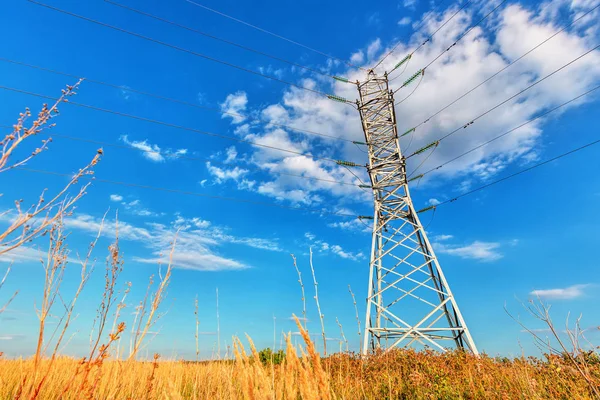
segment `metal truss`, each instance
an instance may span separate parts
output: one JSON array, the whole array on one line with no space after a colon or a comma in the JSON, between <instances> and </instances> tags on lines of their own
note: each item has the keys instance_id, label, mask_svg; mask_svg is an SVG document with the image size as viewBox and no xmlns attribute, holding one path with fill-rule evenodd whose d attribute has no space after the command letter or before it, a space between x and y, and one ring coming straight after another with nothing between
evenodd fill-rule
<instances>
[{"instance_id":1,"label":"metal truss","mask_svg":"<svg viewBox=\"0 0 600 400\"><path fill-rule=\"evenodd\" d=\"M360 95L358 106L368 149L369 160L368 169L374 196L374 211L369 283L367 302L365 333L362 350L364 355L371 349L415 346L423 348L427 347L442 351L455 346L477 354L477 350L411 200L406 172L406 159L402 156L396 124L393 93L389 88L387 75L377 77L371 69L366 81L358 83Z\"/></svg>"}]
</instances>

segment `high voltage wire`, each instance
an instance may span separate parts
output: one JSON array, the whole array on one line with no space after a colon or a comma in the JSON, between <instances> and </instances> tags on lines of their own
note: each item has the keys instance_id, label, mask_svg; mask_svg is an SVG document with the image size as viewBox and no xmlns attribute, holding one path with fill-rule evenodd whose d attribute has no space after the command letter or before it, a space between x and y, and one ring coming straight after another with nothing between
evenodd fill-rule
<instances>
[{"instance_id":1,"label":"high voltage wire","mask_svg":"<svg viewBox=\"0 0 600 400\"><path fill-rule=\"evenodd\" d=\"M95 177L91 179L96 182L159 191L191 196L208 198L264 206L300 211L316 212L317 213L338 216L358 218L359 217L353 214L342 213L304 207L295 207L282 205L273 203L213 195L202 193L160 187L126 182L101 179ZM482 190L494 185L515 177L524 173L562 158L597 144L600 143L599 139L534 165L502 178L476 188L439 204L419 211L423 212L431 209L435 209L440 206L454 202L461 198ZM68 174L51 171L19 167L15 170L20 170L28 172L65 177L72 177L72 174Z\"/></svg>"},{"instance_id":2,"label":"high voltage wire","mask_svg":"<svg viewBox=\"0 0 600 400\"><path fill-rule=\"evenodd\" d=\"M464 37L485 20L500 7L508 1L506 0L502 0L499 4L483 17L469 28L469 29L459 36L458 39L443 52L441 53L423 68L424 71L426 69L438 60L443 54L447 52L453 47Z\"/></svg>"},{"instance_id":3,"label":"high voltage wire","mask_svg":"<svg viewBox=\"0 0 600 400\"><path fill-rule=\"evenodd\" d=\"M110 0L104 0L105 2L122 8L174 26L209 38L224 43L231 45L256 54L300 68L327 77L333 78L334 76L320 71L285 59L248 47L223 38L218 37L196 29L166 19L149 13L147 12L130 7Z\"/></svg>"},{"instance_id":4,"label":"high voltage wire","mask_svg":"<svg viewBox=\"0 0 600 400\"><path fill-rule=\"evenodd\" d=\"M450 51L453 47L457 45L459 41L465 37L471 31L485 20L493 13L505 3L509 0L502 0L499 4L474 24L473 24L464 32L449 46L425 66L417 71L414 75L403 83L398 89L394 90L394 94L405 87L413 81L415 77L419 75L424 76L426 70L446 53ZM392 78L390 82L394 80L396 78ZM394 104L398 105L399 103Z\"/></svg>"},{"instance_id":5,"label":"high voltage wire","mask_svg":"<svg viewBox=\"0 0 600 400\"><path fill-rule=\"evenodd\" d=\"M560 109L573 102L599 89L600 89L600 85L595 87L563 103L531 119L485 142L478 145L463 153L443 163L438 166L427 171L419 176L422 177L431 173L479 149L531 123Z\"/></svg>"},{"instance_id":6,"label":"high voltage wire","mask_svg":"<svg viewBox=\"0 0 600 400\"><path fill-rule=\"evenodd\" d=\"M279 147L267 145L239 138L210 132L165 122L139 116L111 110L76 102L70 101L65 104L70 104L75 106L102 112L137 120L177 129L193 132L208 136L249 144L253 146L261 147L297 155L299 155L316 160L320 160L335 163L339 165L339 160L337 160L325 157L318 157L310 154L288 149L284 149ZM0 89L28 95L55 101L59 98L44 95L23 90L0 85Z\"/></svg>"},{"instance_id":7,"label":"high voltage wire","mask_svg":"<svg viewBox=\"0 0 600 400\"><path fill-rule=\"evenodd\" d=\"M308 88L279 78L256 71L231 63L187 49L171 44L121 28L114 26L83 16L52 6L33 0L26 0L32 3L58 12L84 20L92 23L118 31L144 40L170 48L211 61L224 65L252 74L285 84L290 86L324 96L329 96L326 93L313 89Z\"/></svg>"},{"instance_id":8,"label":"high voltage wire","mask_svg":"<svg viewBox=\"0 0 600 400\"><path fill-rule=\"evenodd\" d=\"M195 157L186 155L175 154L171 154L159 151L141 149L128 145L124 145L90 139L67 135L59 134L53 132L48 134L49 136L61 138L73 141L89 143L102 146L132 150L148 154L156 154L168 158L172 158L196 161L208 162L227 167L231 165L227 163L208 158ZM359 187L359 184L335 180L307 176L289 173L281 171L269 171L273 174L318 181L326 182L335 184ZM247 165L243 167L260 172L265 172L261 168L250 165ZM5 128L12 129L12 127L8 125L0 125L0 127Z\"/></svg>"},{"instance_id":9,"label":"high voltage wire","mask_svg":"<svg viewBox=\"0 0 600 400\"><path fill-rule=\"evenodd\" d=\"M589 14L600 7L600 3L594 7L581 15L570 23L535 46L517 58L512 61L504 67L483 81L436 112L411 129L415 129L428 122L432 118L436 116L480 87L491 80L504 71L540 47L559 34L564 31Z\"/></svg>"},{"instance_id":10,"label":"high voltage wire","mask_svg":"<svg viewBox=\"0 0 600 400\"><path fill-rule=\"evenodd\" d=\"M517 176L529 171L557 160L580 151L597 144L600 143L600 139L599 139L559 155L544 161L536 164L512 174L476 188L469 191L453 198L440 203L432 208L451 203L461 198L482 190Z\"/></svg>"},{"instance_id":11,"label":"high voltage wire","mask_svg":"<svg viewBox=\"0 0 600 400\"><path fill-rule=\"evenodd\" d=\"M417 51L426 44L431 41L433 37L461 11L465 8L470 4L471 0L467 0L452 16L441 25L424 41L411 52L400 62L390 71L390 74L403 64L404 62L408 62ZM390 55L400 44L400 41L389 53L386 57ZM390 80L390 82L397 78L397 76Z\"/></svg>"},{"instance_id":12,"label":"high voltage wire","mask_svg":"<svg viewBox=\"0 0 600 400\"><path fill-rule=\"evenodd\" d=\"M537 80L533 83L525 88L482 113L465 124L446 134L434 141L432 144L436 144L436 148L440 142L453 135L457 132L470 126L477 120L488 114L513 99L560 71L568 67L577 61L594 51L600 47L600 45L596 45L596 46L550 73L543 77ZM410 155L412 156L418 154L422 149ZM412 129L408 131L407 132L412 131Z\"/></svg>"},{"instance_id":13,"label":"high voltage wire","mask_svg":"<svg viewBox=\"0 0 600 400\"><path fill-rule=\"evenodd\" d=\"M104 179L93 177L91 181L109 184L164 192L206 198L258 205L297 211L305 211L336 216L350 217L357 218L355 214L342 213L313 208L298 206L296 207L268 202L240 199L242 198L220 196L190 191L153 186L127 182ZM27 172L72 178L72 174L61 173L52 171L20 167L14 169Z\"/></svg>"},{"instance_id":14,"label":"high voltage wire","mask_svg":"<svg viewBox=\"0 0 600 400\"><path fill-rule=\"evenodd\" d=\"M289 129L295 131L328 138L353 143L352 139L347 139L310 130L303 129L288 125L275 123L270 121L265 121L260 118L253 117L249 115L227 111L224 111L219 108L204 106L165 96L135 89L125 86L88 78L84 78L80 76L22 62L0 57L0 61L22 66L76 79L83 79L87 82L99 85L118 89L134 93L167 101L200 109L216 112L222 115L228 115L260 122L275 126Z\"/></svg>"},{"instance_id":15,"label":"high voltage wire","mask_svg":"<svg viewBox=\"0 0 600 400\"><path fill-rule=\"evenodd\" d=\"M194 1L188 0L184 0L188 3L204 9L222 16L267 34L288 42L326 57L330 59L339 61L351 67L360 69L365 70L364 68L354 65L343 59L333 56L300 43L264 29L257 26L244 21L203 5Z\"/></svg>"},{"instance_id":16,"label":"high voltage wire","mask_svg":"<svg viewBox=\"0 0 600 400\"><path fill-rule=\"evenodd\" d=\"M443 0L435 6L433 10L430 11L426 17L422 19L421 23L416 27L412 30L416 33L424 24L426 22L434 15L436 10L444 3L448 0ZM395 51L400 44L402 42L398 42L388 53L386 53L372 69L376 69L381 63Z\"/></svg>"}]
</instances>

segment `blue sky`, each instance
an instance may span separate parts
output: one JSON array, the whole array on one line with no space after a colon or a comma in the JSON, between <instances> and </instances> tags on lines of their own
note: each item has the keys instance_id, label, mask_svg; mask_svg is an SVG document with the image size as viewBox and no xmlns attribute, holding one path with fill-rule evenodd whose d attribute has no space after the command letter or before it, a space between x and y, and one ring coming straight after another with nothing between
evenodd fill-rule
<instances>
[{"instance_id":1,"label":"blue sky","mask_svg":"<svg viewBox=\"0 0 600 400\"><path fill-rule=\"evenodd\" d=\"M370 195L353 186L291 177L282 173L353 183L357 180L346 170L327 162L200 134L200 130L322 157L366 162L366 155L353 144L281 128L282 124L346 139L362 140L357 110L317 95L23 1L2 5L1 29L0 57L247 116L238 117L148 97L134 92L84 81L72 101L190 128L183 130L65 104L52 133L111 143L95 172L98 178L294 207L305 207L358 215L372 215ZM125 267L118 287L133 283L123 315L128 326L148 283L176 230L180 229L173 277L165 305L166 315L152 328L156 333L147 351L188 358L194 357L194 298L199 299L202 357L210 357L217 341L215 289L219 288L220 340L223 350L233 335L249 334L260 348L279 343L282 331L296 331L290 315L303 311L300 290L290 254L295 254L304 276L310 332L319 332L307 254L312 246L326 333L335 349L340 338L337 316L354 351L359 343L349 284L356 295L362 327L367 284L370 234L357 219L242 202L235 202L94 182L67 223L72 253L83 252L108 209L107 223L96 253L99 263L78 305L66 354L82 355L88 347L89 333L103 286L103 261L114 234L114 215L118 210ZM521 313L519 302L538 294L553 304L553 313L561 325L568 312L583 314L583 328L600 325L596 304L600 278L596 259L600 189L598 148L593 147L449 204L422 216L450 284L479 349L494 354L535 353L535 347L502 307ZM389 70L460 7L456 2L444 3L416 34L413 30L432 6L423 0L366 5L362 2L208 2L201 3L355 64L368 67L395 45L398 49L382 66ZM592 1L573 0L542 4L507 2L428 70L416 92L397 109L400 132L414 126L594 6ZM440 202L598 138L598 94L592 94L452 163L412 186L417 208ZM595 11L414 132L402 145L415 151L597 45L599 38ZM53 6L306 87L355 100L356 88L207 38L100 1L47 0ZM600 52L594 52L443 142L420 168L427 170L598 85L600 78ZM364 72L219 16L183 0L171 2L124 0L123 4L326 73L362 79ZM2 258L0 274L13 262L12 269L0 294L0 305L19 289L18 296L0 318L0 350L11 356L32 354L37 326L34 306L40 302L43 276L37 251L48 248L44 237L19 252ZM443 50L493 6L475 2L460 13L415 54L396 86ZM88 163L99 145L54 136L50 149L31 161L29 167L68 174ZM0 61L0 85L54 97L74 79ZM15 198L32 204L43 189L59 190L67 178L14 170L1 174L3 210L11 208ZM12 125L25 106L37 111L44 99L0 89L1 125ZM65 274L65 295L72 291L79 273L74 263ZM530 327L541 328L536 321L528 319ZM415 169L423 158L408 165Z\"/></svg>"}]
</instances>

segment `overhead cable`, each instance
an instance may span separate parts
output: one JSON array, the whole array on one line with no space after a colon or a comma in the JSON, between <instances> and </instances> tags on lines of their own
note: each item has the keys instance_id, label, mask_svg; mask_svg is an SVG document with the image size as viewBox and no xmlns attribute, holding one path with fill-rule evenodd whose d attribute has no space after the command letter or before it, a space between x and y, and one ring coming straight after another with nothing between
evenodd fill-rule
<instances>
[{"instance_id":1,"label":"overhead cable","mask_svg":"<svg viewBox=\"0 0 600 400\"><path fill-rule=\"evenodd\" d=\"M591 53L600 47L600 45L596 45L595 47L582 54L550 73L541 78L540 78L535 81L530 85L485 111L461 126L435 140L438 143L453 135L457 132L463 129L467 129L469 127L474 124L474 122L522 94L555 74L568 67L582 58Z\"/></svg>"},{"instance_id":2,"label":"overhead cable","mask_svg":"<svg viewBox=\"0 0 600 400\"><path fill-rule=\"evenodd\" d=\"M227 197L196 192L141 184L104 179L92 177L92 181L102 183L158 191L190 196L207 198L263 206L299 211L304 211L328 215L357 218L357 215L345 213L328 211L327 210L297 206L289 206L268 202L249 200L233 197ZM18 167L14 169L32 173L65 177L72 177L72 174L55 172L46 170L34 169L22 167Z\"/></svg>"},{"instance_id":3,"label":"overhead cable","mask_svg":"<svg viewBox=\"0 0 600 400\"><path fill-rule=\"evenodd\" d=\"M328 138L348 142L354 142L350 139L347 139L336 136L283 124L270 121L265 121L259 118L244 114L228 111L224 111L220 108L205 106L153 93L138 90L130 87L88 78L84 78L78 75L59 71L14 60L0 57L0 61L43 71L58 75L79 79L83 79L87 82L99 85L113 88L154 98L199 109L216 112L222 115L228 115L233 117L247 119L264 123L270 125L289 129L294 131Z\"/></svg>"},{"instance_id":4,"label":"overhead cable","mask_svg":"<svg viewBox=\"0 0 600 400\"><path fill-rule=\"evenodd\" d=\"M147 154L153 154L162 156L166 158L171 158L195 161L208 162L226 167L230 166L230 164L225 162L219 161L212 158L205 158L190 156L186 154L169 153L167 152L139 148L124 144L113 143L73 136L60 134L53 132L47 134L52 137L62 138L68 140L93 144L108 147L118 148L141 152ZM321 178L294 174L282 171L268 171L273 174L287 176L309 180L320 181L340 185L360 187L359 184L330 179ZM243 167L260 172L266 172L262 168L251 165L247 165ZM7 125L0 125L0 128L12 129L12 127Z\"/></svg>"},{"instance_id":5,"label":"overhead cable","mask_svg":"<svg viewBox=\"0 0 600 400\"><path fill-rule=\"evenodd\" d=\"M411 129L415 129L426 123L430 120L456 103L483 85L488 82L507 69L518 62L562 32L564 31L589 14L600 7L600 3L581 15L570 23L545 39L520 56L513 60L505 66L492 75L457 98L439 110Z\"/></svg>"},{"instance_id":6,"label":"overhead cable","mask_svg":"<svg viewBox=\"0 0 600 400\"><path fill-rule=\"evenodd\" d=\"M194 1L188 0L184 0L188 3L204 9L252 28L267 34L288 42L326 57L330 59L338 61L343 63L349 66L354 68L358 68L364 70L364 68L359 66L354 65L347 61L337 57L328 54L310 47L267 30L239 19L226 14L217 10L213 9L201 4Z\"/></svg>"},{"instance_id":7,"label":"overhead cable","mask_svg":"<svg viewBox=\"0 0 600 400\"><path fill-rule=\"evenodd\" d=\"M33 0L26 0L32 3L67 15L71 16L111 29L157 44L185 53L224 65L239 70L275 81L303 90L317 94L327 96L327 94L323 92L296 84L279 78L256 71L228 62L209 56L156 39L131 31L80 15L52 6Z\"/></svg>"},{"instance_id":8,"label":"overhead cable","mask_svg":"<svg viewBox=\"0 0 600 400\"><path fill-rule=\"evenodd\" d=\"M415 80L413 79L419 75L424 76L427 69L443 56L446 53L450 51L453 47L457 45L459 41L463 38L476 27L480 24L499 8L509 0L502 0L499 4L474 24L473 24L464 32L450 45L431 61L427 65L420 69L410 78L406 81L397 89L392 92L395 93L407 86ZM397 77L391 79L390 82L397 78ZM399 103L394 104L398 105Z\"/></svg>"},{"instance_id":9,"label":"overhead cable","mask_svg":"<svg viewBox=\"0 0 600 400\"><path fill-rule=\"evenodd\" d=\"M420 175L421 177L440 169L446 165L451 163L483 147L525 126L566 106L567 105L578 100L583 97L599 89L600 89L600 84L591 89L559 105L538 115L531 119L501 134L496 136L491 139L476 146L456 156L449 160L444 162L438 166L429 170Z\"/></svg>"},{"instance_id":10,"label":"overhead cable","mask_svg":"<svg viewBox=\"0 0 600 400\"><path fill-rule=\"evenodd\" d=\"M325 157L320 157L294 150L281 148L276 146L267 145L244 139L210 132L194 128L174 124L135 115L94 106L86 104L70 101L66 104L101 112L137 120L168 127L192 132L204 135L248 144L253 146L265 148L302 156L316 160L319 160L336 163L339 161L337 160ZM56 101L58 98L0 85L0 89L46 99Z\"/></svg>"},{"instance_id":11,"label":"overhead cable","mask_svg":"<svg viewBox=\"0 0 600 400\"><path fill-rule=\"evenodd\" d=\"M550 163L557 160L600 143L600 139L594 141L556 156L549 159L533 165L529 167L516 172L507 176L468 191L453 198L442 202L433 207L437 207L454 202L459 199L477 192L517 176L534 169Z\"/></svg>"},{"instance_id":12,"label":"overhead cable","mask_svg":"<svg viewBox=\"0 0 600 400\"><path fill-rule=\"evenodd\" d=\"M415 33L434 15L437 10L446 0L443 0L435 6L434 9L429 12L426 17L422 19L421 23L416 27L413 30ZM381 63L395 51L401 42L398 42L390 51L386 53L372 69L376 69ZM404 58L409 59L410 57L416 50L414 51ZM449 21L457 14L455 14L447 21Z\"/></svg>"},{"instance_id":13,"label":"overhead cable","mask_svg":"<svg viewBox=\"0 0 600 400\"><path fill-rule=\"evenodd\" d=\"M301 69L315 73L324 76L334 78L334 76L330 74L284 59L280 57L269 54L237 43L230 40L224 39L202 31L180 24L141 10L127 6L111 0L104 0L105 2L139 14L162 22L209 38L220 42L225 43L262 56L297 67Z\"/></svg>"}]
</instances>

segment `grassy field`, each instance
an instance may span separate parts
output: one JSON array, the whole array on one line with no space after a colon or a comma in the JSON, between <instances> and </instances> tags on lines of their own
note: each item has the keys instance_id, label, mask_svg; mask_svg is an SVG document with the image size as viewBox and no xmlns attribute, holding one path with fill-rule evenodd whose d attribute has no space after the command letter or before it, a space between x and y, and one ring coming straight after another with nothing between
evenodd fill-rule
<instances>
[{"instance_id":1,"label":"grassy field","mask_svg":"<svg viewBox=\"0 0 600 400\"><path fill-rule=\"evenodd\" d=\"M594 399L593 391L578 370L564 357L552 356L544 360L529 358L509 360L473 356L459 352L444 354L401 350L385 354L372 356L364 360L354 355L343 354L321 359L310 344L296 349L288 342L285 359L279 364L257 362L258 354L250 351L247 356L238 344L237 360L201 362L197 363L155 360L154 362L118 361L102 360L89 366L84 362L69 358L58 358L51 367L46 359L39 365L37 375L33 360L0 360L0 398L79 399L83 398L110 399L358 399ZM600 377L600 363L595 363L589 371L597 386Z\"/></svg>"}]
</instances>

